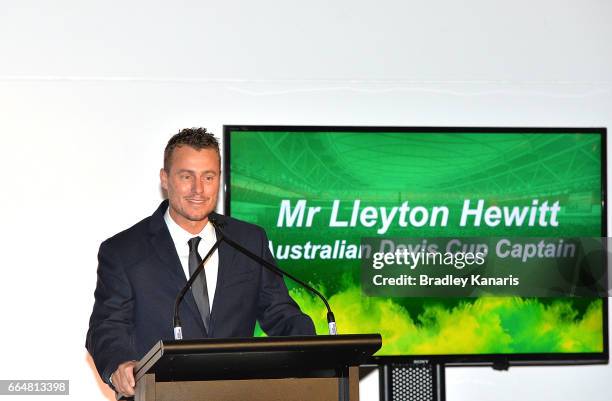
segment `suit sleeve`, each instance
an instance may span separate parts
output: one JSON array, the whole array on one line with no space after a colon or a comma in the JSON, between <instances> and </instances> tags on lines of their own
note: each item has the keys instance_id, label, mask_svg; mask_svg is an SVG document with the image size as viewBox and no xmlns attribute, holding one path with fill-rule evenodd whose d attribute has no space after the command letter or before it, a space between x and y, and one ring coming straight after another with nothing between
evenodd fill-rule
<instances>
[{"instance_id":1,"label":"suit sleeve","mask_svg":"<svg viewBox=\"0 0 612 401\"><path fill-rule=\"evenodd\" d=\"M97 283L94 295L95 301L89 324L86 342L86 346L94 361L99 374L106 383L112 386L109 380L112 374L120 363L135 359L135 353L132 333L133 323L133 308L134 304L131 286L125 273L124 267L118 257L112 251L107 243L103 243L100 248L98 256L98 262Z\"/></svg>"},{"instance_id":2,"label":"suit sleeve","mask_svg":"<svg viewBox=\"0 0 612 401\"><path fill-rule=\"evenodd\" d=\"M315 328L311 318L307 315L301 312L300 308L290 296L283 278L267 269L262 267L262 274L258 300L258 319L262 328L268 335L275 336L304 335L316 335ZM264 259L276 265L275 261L268 247L268 239L262 228L261 232L262 244L262 255Z\"/></svg>"}]
</instances>

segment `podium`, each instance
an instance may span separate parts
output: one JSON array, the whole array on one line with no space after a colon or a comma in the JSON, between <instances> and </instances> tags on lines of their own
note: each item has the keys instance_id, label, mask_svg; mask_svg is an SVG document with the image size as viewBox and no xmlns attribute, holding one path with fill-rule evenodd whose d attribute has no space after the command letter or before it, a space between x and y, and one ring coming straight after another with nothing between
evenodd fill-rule
<instances>
[{"instance_id":1,"label":"podium","mask_svg":"<svg viewBox=\"0 0 612 401\"><path fill-rule=\"evenodd\" d=\"M175 341L160 341L139 361L135 369L136 388L135 401L192 401L201 400L224 401L358 401L358 365L365 363L369 357L381 347L382 341L380 334L357 335L278 337L210 339Z\"/></svg>"}]
</instances>

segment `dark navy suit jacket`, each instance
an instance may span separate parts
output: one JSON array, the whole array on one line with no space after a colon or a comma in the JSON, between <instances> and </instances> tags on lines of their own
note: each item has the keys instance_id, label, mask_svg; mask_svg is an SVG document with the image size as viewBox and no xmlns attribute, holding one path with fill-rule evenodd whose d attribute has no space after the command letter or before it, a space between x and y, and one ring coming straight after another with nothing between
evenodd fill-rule
<instances>
[{"instance_id":1,"label":"dark navy suit jacket","mask_svg":"<svg viewBox=\"0 0 612 401\"><path fill-rule=\"evenodd\" d=\"M87 335L86 345L103 380L107 382L120 363L130 360L139 360L158 340L173 340L173 309L176 296L186 283L184 272L163 217L169 202L164 200L153 215L102 243L98 255L99 264L95 301ZM179 309L184 339L235 337L251 337L257 320L268 335L315 335L314 326L311 319L303 313L289 295L283 279L222 242L219 248L219 271L211 314L210 333L206 332L192 294L188 292ZM214 213L226 235L256 254L273 261L264 230L260 227Z\"/></svg>"}]
</instances>

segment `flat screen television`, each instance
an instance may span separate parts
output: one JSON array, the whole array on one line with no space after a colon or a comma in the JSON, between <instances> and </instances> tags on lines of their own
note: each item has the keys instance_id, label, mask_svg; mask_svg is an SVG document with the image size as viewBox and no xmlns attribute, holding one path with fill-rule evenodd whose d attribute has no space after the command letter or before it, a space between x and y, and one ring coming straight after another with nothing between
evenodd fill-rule
<instances>
[{"instance_id":1,"label":"flat screen television","mask_svg":"<svg viewBox=\"0 0 612 401\"><path fill-rule=\"evenodd\" d=\"M606 128L349 127L345 126L224 126L224 156L225 214L263 226L269 237L271 251L281 267L310 283L326 295L336 316L339 333L382 333L383 347L370 362L380 364L426 359L451 364L568 364L607 363L609 357L608 332L608 305L606 297L469 297L371 297L364 295L360 285L360 262L354 251L364 237L494 237L502 235L520 237L606 237ZM557 226L460 226L457 218L450 218L445 226L391 224L383 230L380 225L353 224L350 217L357 199L360 206L391 207L405 203L427 207L442 204L459 211L465 199L484 199L488 204L529 206L534 199L560 203ZM313 319L319 334L328 333L324 308L320 301L286 279L292 296ZM303 217L293 214L299 202L306 207ZM320 208L309 220L307 211L309 207ZM329 225L333 213L341 224Z\"/></svg>"}]
</instances>

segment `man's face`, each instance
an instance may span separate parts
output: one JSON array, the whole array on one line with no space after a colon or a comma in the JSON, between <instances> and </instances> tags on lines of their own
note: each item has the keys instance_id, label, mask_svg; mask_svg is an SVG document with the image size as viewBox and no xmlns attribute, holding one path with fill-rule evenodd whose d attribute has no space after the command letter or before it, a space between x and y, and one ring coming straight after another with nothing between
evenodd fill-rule
<instances>
[{"instance_id":1,"label":"man's face","mask_svg":"<svg viewBox=\"0 0 612 401\"><path fill-rule=\"evenodd\" d=\"M161 187L168 192L170 215L181 227L194 234L198 233L207 224L208 216L215 208L217 201L220 179L220 162L217 152L213 149L205 149L197 150L189 146L184 145L176 148L172 152L169 171L167 172L162 168L160 172Z\"/></svg>"}]
</instances>

